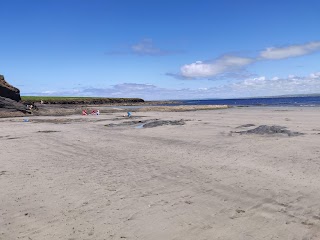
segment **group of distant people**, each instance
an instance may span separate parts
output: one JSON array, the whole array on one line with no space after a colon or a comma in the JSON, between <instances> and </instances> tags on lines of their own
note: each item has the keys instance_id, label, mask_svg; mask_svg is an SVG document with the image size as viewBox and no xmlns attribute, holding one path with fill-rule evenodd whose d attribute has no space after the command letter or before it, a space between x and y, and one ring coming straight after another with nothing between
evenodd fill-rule
<instances>
[{"instance_id":1,"label":"group of distant people","mask_svg":"<svg viewBox=\"0 0 320 240\"><path fill-rule=\"evenodd\" d=\"M98 110L92 110L91 113L91 115L100 115L100 111ZM88 111L84 109L83 111L82 109L82 115L87 115L90 113L86 112Z\"/></svg>"},{"instance_id":2,"label":"group of distant people","mask_svg":"<svg viewBox=\"0 0 320 240\"><path fill-rule=\"evenodd\" d=\"M98 110L92 110L91 113L91 115L100 115L100 111ZM84 116L89 115L89 114L85 108L83 111L82 109L82 115ZM131 117L131 112L127 112L127 117L131 118L129 117Z\"/></svg>"},{"instance_id":3,"label":"group of distant people","mask_svg":"<svg viewBox=\"0 0 320 240\"><path fill-rule=\"evenodd\" d=\"M31 104L27 104L26 107L27 110L38 110L38 108L35 104L35 103Z\"/></svg>"},{"instance_id":4,"label":"group of distant people","mask_svg":"<svg viewBox=\"0 0 320 240\"><path fill-rule=\"evenodd\" d=\"M27 104L26 107L27 110L38 110L38 108L35 103L34 101L32 104ZM42 100L41 99L40 104L44 104L44 101Z\"/></svg>"}]
</instances>

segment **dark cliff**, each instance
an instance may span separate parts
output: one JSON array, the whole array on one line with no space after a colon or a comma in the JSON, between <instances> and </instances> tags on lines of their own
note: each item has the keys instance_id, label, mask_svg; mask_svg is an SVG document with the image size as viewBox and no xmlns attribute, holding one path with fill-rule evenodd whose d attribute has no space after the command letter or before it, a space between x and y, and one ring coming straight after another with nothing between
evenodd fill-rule
<instances>
[{"instance_id":1,"label":"dark cliff","mask_svg":"<svg viewBox=\"0 0 320 240\"><path fill-rule=\"evenodd\" d=\"M5 81L4 76L2 75L0 75L0 96L2 97L11 99L17 101L17 102L21 100L20 94L20 90L19 89L14 87Z\"/></svg>"}]
</instances>

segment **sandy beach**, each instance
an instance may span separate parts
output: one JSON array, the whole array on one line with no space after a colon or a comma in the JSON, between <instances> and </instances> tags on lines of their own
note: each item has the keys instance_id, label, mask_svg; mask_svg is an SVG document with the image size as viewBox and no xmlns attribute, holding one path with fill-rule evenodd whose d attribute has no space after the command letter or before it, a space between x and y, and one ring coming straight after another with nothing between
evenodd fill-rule
<instances>
[{"instance_id":1,"label":"sandy beach","mask_svg":"<svg viewBox=\"0 0 320 240\"><path fill-rule=\"evenodd\" d=\"M275 239L316 240L320 238L320 108L295 108L249 107L212 110L177 112L135 112L130 119L123 117L123 113L104 113L99 116L35 116L0 119L1 132L0 183L0 239L7 240L21 239L26 240L65 239L71 240L86 239L101 240L105 239L202 240L208 239L221 240L268 240ZM276 132L271 128L265 129L258 126L275 126Z\"/></svg>"}]
</instances>

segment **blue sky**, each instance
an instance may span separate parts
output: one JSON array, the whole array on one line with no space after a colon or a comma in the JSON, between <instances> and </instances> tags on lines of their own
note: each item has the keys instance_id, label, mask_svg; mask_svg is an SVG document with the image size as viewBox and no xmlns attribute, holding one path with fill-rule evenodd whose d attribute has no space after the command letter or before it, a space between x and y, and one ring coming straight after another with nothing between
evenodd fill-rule
<instances>
[{"instance_id":1,"label":"blue sky","mask_svg":"<svg viewBox=\"0 0 320 240\"><path fill-rule=\"evenodd\" d=\"M225 98L264 96L306 93L320 93L320 1L316 0L271 0L267 1L251 0L192 0L63 0L0 0L0 33L0 74L5 75L6 80L20 89L22 95L89 96L118 97L140 97L147 100L170 99Z\"/></svg>"}]
</instances>

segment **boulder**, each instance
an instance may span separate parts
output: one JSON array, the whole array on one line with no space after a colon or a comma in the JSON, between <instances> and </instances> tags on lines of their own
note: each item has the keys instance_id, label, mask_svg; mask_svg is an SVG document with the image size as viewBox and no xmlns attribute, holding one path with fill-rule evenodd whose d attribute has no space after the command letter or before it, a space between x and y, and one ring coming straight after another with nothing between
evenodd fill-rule
<instances>
[{"instance_id":1,"label":"boulder","mask_svg":"<svg viewBox=\"0 0 320 240\"><path fill-rule=\"evenodd\" d=\"M6 82L3 75L0 75L0 96L2 97L11 99L17 101L17 102L21 100L20 94L20 90L19 89L14 87Z\"/></svg>"},{"instance_id":2,"label":"boulder","mask_svg":"<svg viewBox=\"0 0 320 240\"><path fill-rule=\"evenodd\" d=\"M11 99L3 97L0 97L0 112L3 111L10 112L14 112L19 111L23 113L28 113L29 111L27 110L25 105L19 102L17 102Z\"/></svg>"}]
</instances>

